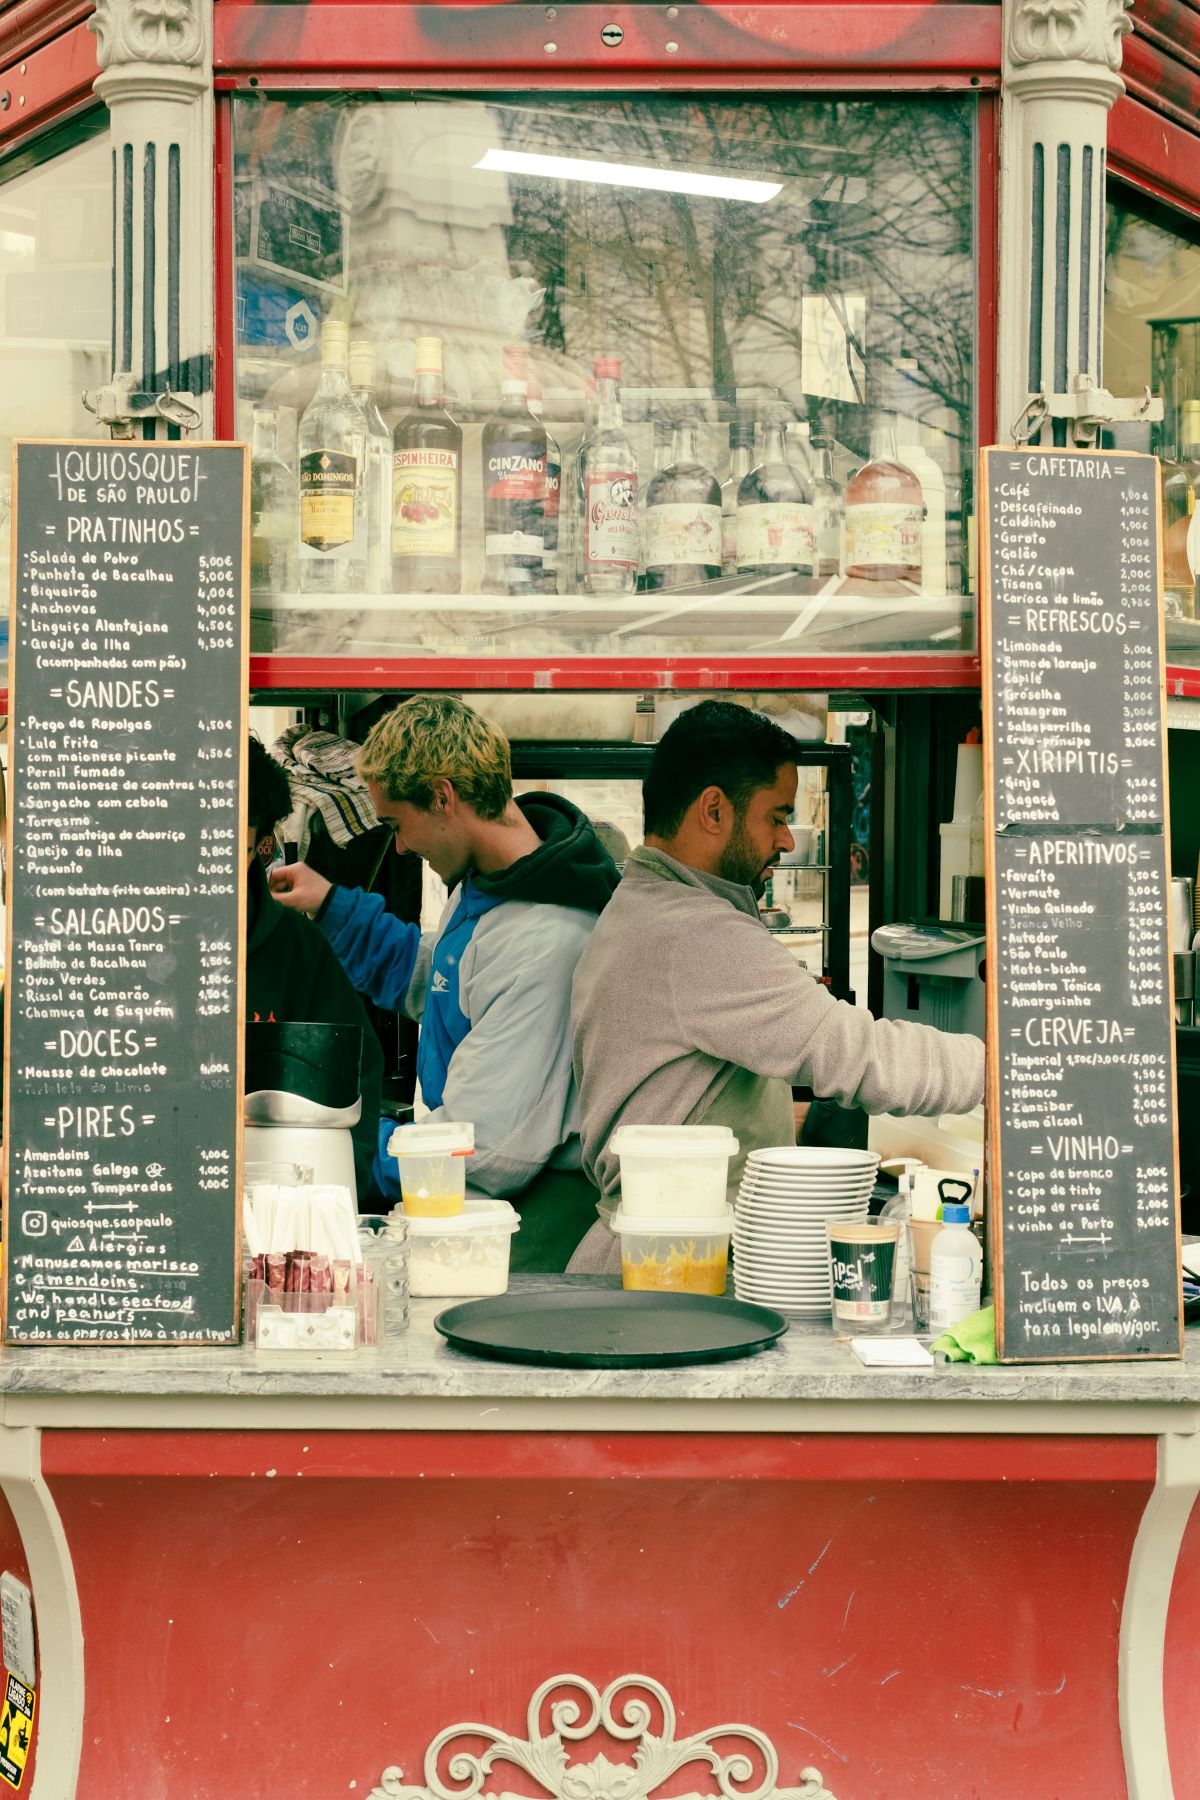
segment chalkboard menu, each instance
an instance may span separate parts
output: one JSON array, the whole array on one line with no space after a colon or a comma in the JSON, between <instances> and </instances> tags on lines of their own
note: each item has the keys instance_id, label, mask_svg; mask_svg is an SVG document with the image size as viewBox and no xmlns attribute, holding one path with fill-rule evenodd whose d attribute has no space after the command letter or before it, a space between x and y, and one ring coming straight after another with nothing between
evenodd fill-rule
<instances>
[{"instance_id":1,"label":"chalkboard menu","mask_svg":"<svg viewBox=\"0 0 1200 1800\"><path fill-rule=\"evenodd\" d=\"M1171 978L1167 934L1168 859L1157 463L1152 457L1116 452L993 449L983 452L983 665L988 777L989 1159L998 1344L1002 1361L1179 1356L1181 1349Z\"/></svg>"},{"instance_id":2,"label":"chalkboard menu","mask_svg":"<svg viewBox=\"0 0 1200 1800\"><path fill-rule=\"evenodd\" d=\"M236 1335L241 1054L239 955L244 906L246 451L238 445L142 442L18 442L14 451L9 741L8 936L5 1019L5 1338L11 1342L227 1342Z\"/></svg>"}]
</instances>

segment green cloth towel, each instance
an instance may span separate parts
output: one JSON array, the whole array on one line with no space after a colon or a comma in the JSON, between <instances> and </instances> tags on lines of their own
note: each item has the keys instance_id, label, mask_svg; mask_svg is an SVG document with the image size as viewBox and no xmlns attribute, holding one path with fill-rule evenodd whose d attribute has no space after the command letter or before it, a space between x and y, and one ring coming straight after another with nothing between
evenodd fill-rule
<instances>
[{"instance_id":1,"label":"green cloth towel","mask_svg":"<svg viewBox=\"0 0 1200 1800\"><path fill-rule=\"evenodd\" d=\"M977 1364L993 1364L997 1362L994 1306L988 1305L959 1322L953 1329L942 1334L930 1344L932 1353L943 1352L951 1362L969 1362Z\"/></svg>"}]
</instances>

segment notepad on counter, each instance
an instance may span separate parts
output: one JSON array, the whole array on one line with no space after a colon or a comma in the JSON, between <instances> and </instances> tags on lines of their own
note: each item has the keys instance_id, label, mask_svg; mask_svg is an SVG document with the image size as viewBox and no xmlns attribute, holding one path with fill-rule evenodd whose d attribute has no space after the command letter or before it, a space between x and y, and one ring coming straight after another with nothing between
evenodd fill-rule
<instances>
[{"instance_id":1,"label":"notepad on counter","mask_svg":"<svg viewBox=\"0 0 1200 1800\"><path fill-rule=\"evenodd\" d=\"M865 1367L908 1368L932 1368L935 1361L929 1350L914 1337L876 1338L867 1337L850 1339L851 1347Z\"/></svg>"}]
</instances>

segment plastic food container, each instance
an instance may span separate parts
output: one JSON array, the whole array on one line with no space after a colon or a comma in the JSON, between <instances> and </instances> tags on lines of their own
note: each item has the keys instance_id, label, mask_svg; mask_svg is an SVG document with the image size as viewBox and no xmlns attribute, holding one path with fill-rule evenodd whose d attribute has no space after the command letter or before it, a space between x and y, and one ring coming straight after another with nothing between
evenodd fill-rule
<instances>
[{"instance_id":1,"label":"plastic food container","mask_svg":"<svg viewBox=\"0 0 1200 1800\"><path fill-rule=\"evenodd\" d=\"M625 1290L687 1292L720 1297L725 1292L729 1247L733 1226L733 1212L727 1209L720 1218L631 1218L621 1209L612 1217L612 1229L621 1237L622 1281Z\"/></svg>"},{"instance_id":2,"label":"plastic food container","mask_svg":"<svg viewBox=\"0 0 1200 1800\"><path fill-rule=\"evenodd\" d=\"M620 1161L621 1212L628 1218L715 1218L726 1211L729 1160L739 1151L738 1139L724 1126L624 1126L615 1132L608 1145Z\"/></svg>"},{"instance_id":3,"label":"plastic food container","mask_svg":"<svg viewBox=\"0 0 1200 1800\"><path fill-rule=\"evenodd\" d=\"M412 1298L443 1297L469 1298L504 1294L508 1285L511 1237L521 1227L516 1209L504 1200L474 1199L465 1201L463 1212L455 1217L389 1216L389 1234L400 1224L407 1226L409 1253L409 1292Z\"/></svg>"},{"instance_id":4,"label":"plastic food container","mask_svg":"<svg viewBox=\"0 0 1200 1800\"><path fill-rule=\"evenodd\" d=\"M460 1215L464 1208L467 1160L474 1151L474 1126L468 1122L439 1121L398 1127L390 1136L387 1152L397 1160L403 1209L410 1218L442 1218Z\"/></svg>"}]
</instances>

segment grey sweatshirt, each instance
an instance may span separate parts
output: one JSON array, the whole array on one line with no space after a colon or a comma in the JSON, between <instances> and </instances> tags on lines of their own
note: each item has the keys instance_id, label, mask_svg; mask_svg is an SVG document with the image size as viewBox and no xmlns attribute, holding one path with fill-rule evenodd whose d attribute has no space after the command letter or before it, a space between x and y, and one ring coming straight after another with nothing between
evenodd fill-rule
<instances>
[{"instance_id":1,"label":"grey sweatshirt","mask_svg":"<svg viewBox=\"0 0 1200 1800\"><path fill-rule=\"evenodd\" d=\"M835 998L762 926L752 890L690 868L662 852L643 848L632 853L618 889L596 924L577 964L572 993L574 1064L579 1085L583 1165L607 1199L617 1188L619 1169L605 1147L618 1125L723 1122L741 1138L740 1164L748 1149L790 1141L791 1084L811 1086L817 1096L875 1113L928 1114L967 1112L984 1097L983 1042L908 1022L877 1020L863 1010Z\"/></svg>"}]
</instances>

